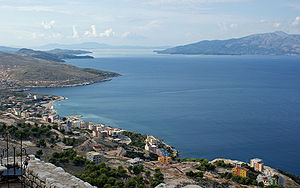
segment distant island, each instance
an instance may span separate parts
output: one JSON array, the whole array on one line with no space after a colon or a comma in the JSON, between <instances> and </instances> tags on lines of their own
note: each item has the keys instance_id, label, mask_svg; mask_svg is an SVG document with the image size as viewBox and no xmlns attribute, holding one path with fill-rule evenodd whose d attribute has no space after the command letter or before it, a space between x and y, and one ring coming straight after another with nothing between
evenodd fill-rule
<instances>
[{"instance_id":1,"label":"distant island","mask_svg":"<svg viewBox=\"0 0 300 188\"><path fill-rule=\"evenodd\" d=\"M206 40L191 44L184 45L166 49L159 51L154 51L160 54L175 54L198 55L300 55L300 34L288 34L281 31L271 33L255 34L247 36L240 38L236 38L225 40Z\"/></svg>"},{"instance_id":2,"label":"distant island","mask_svg":"<svg viewBox=\"0 0 300 188\"><path fill-rule=\"evenodd\" d=\"M25 48L20 48L22 49L16 48L7 47L3 46L0 46L0 54L3 53L15 54L23 56L28 56L42 59L52 61L60 62L64 62L64 59L81 59L94 58L93 56L85 55L80 55L82 54L86 54L91 53L93 52L82 50L78 50L56 49L46 51L42 51Z\"/></svg>"}]
</instances>

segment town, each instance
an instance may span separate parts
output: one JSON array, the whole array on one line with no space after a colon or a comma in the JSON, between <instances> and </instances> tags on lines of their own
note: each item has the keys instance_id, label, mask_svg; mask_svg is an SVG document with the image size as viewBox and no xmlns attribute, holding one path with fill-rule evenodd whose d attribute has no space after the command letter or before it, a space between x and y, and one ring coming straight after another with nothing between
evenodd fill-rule
<instances>
[{"instance_id":1,"label":"town","mask_svg":"<svg viewBox=\"0 0 300 188\"><path fill-rule=\"evenodd\" d=\"M252 159L249 163L233 160L225 159L217 159L210 161L203 159L193 159L179 158L179 153L176 149L151 135L145 135L124 130L112 127L103 123L94 123L82 120L80 115L75 115L66 117L62 117L57 113L53 107L53 103L66 99L63 97L48 95L43 95L21 92L13 92L8 95L1 95L0 110L0 132L8 132L11 136L11 144L19 143L23 138L23 143L27 150L27 153L30 157L29 163L33 169L42 171L44 169L34 167L34 163L44 166L47 164L55 165L63 168L68 173L75 175L88 186L113 186L119 181L120 185L116 187L134 187L139 185L143 187L182 187L191 185L201 187L226 187L230 186L237 187L291 186L295 187L299 187L291 175L283 173L264 165L263 160L256 158ZM104 164L111 169L118 169L128 175L114 176L115 180L111 182L107 181L101 183L93 181L90 177L86 175L86 169L90 164L97 165ZM123 182L124 177L132 177L132 186L127 186L128 180ZM5 169L5 159L1 157L1 163ZM1 142L1 148L5 147L4 137ZM54 182L47 183L45 179L45 186ZM42 161L35 161L38 159Z\"/></svg>"}]
</instances>

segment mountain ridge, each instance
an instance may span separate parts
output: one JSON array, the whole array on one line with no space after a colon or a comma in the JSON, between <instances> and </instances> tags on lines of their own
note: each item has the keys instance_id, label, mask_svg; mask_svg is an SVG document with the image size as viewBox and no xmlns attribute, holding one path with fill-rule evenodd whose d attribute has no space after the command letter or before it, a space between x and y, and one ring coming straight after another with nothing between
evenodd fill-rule
<instances>
[{"instance_id":1,"label":"mountain ridge","mask_svg":"<svg viewBox=\"0 0 300 188\"><path fill-rule=\"evenodd\" d=\"M254 34L239 38L233 38L225 40L205 40L198 42L166 49L159 51L154 51L160 54L175 54L198 55L300 55L300 34L288 34L284 32L280 31L270 33Z\"/></svg>"}]
</instances>

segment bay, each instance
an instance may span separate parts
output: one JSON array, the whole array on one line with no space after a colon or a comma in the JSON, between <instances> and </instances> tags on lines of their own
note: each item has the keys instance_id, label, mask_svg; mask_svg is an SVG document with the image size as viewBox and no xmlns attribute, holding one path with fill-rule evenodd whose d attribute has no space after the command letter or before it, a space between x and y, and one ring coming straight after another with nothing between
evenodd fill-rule
<instances>
[{"instance_id":1,"label":"bay","mask_svg":"<svg viewBox=\"0 0 300 188\"><path fill-rule=\"evenodd\" d=\"M131 54L127 51L123 53L105 54L98 52L98 58L92 59L68 60L67 62L76 66L93 68L121 73L121 77L113 78L112 81L83 86L68 88L55 88L35 89L31 92L64 96L69 99L54 104L58 112L62 116L81 114L85 120L101 123L162 138L167 143L176 147L180 152L181 157L206 158L210 160L216 158L230 158L249 162L251 158L258 157L263 159L266 165L288 171L300 176L300 168L300 57L284 56L194 56L172 55L157 55L150 53L144 53Z\"/></svg>"}]
</instances>

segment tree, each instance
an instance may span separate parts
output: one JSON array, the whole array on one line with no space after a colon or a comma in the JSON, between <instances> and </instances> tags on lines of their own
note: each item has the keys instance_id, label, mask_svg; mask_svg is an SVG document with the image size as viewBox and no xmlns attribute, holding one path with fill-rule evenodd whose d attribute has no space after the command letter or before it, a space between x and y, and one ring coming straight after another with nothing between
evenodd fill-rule
<instances>
[{"instance_id":1,"label":"tree","mask_svg":"<svg viewBox=\"0 0 300 188\"><path fill-rule=\"evenodd\" d=\"M117 180L113 177L109 177L107 183L107 184L114 185L116 181Z\"/></svg>"},{"instance_id":2,"label":"tree","mask_svg":"<svg viewBox=\"0 0 300 188\"><path fill-rule=\"evenodd\" d=\"M85 164L86 160L86 159L80 156L75 156L77 157L74 157L72 161L76 166L80 166Z\"/></svg>"},{"instance_id":3,"label":"tree","mask_svg":"<svg viewBox=\"0 0 300 188\"><path fill-rule=\"evenodd\" d=\"M264 187L264 183L263 182L259 182L258 185L260 187Z\"/></svg>"},{"instance_id":4,"label":"tree","mask_svg":"<svg viewBox=\"0 0 300 188\"><path fill-rule=\"evenodd\" d=\"M124 181L122 180L118 180L115 182L115 186L119 188L123 188L124 186Z\"/></svg>"},{"instance_id":5,"label":"tree","mask_svg":"<svg viewBox=\"0 0 300 188\"><path fill-rule=\"evenodd\" d=\"M131 178L127 180L125 187L128 188L135 188L136 186L136 181L132 178Z\"/></svg>"},{"instance_id":6,"label":"tree","mask_svg":"<svg viewBox=\"0 0 300 188\"><path fill-rule=\"evenodd\" d=\"M145 171L145 173L146 177L150 177L151 174L149 170Z\"/></svg>"},{"instance_id":7,"label":"tree","mask_svg":"<svg viewBox=\"0 0 300 188\"><path fill-rule=\"evenodd\" d=\"M163 183L164 179L164 175L161 173L160 169L155 169L155 170L154 178L152 179L150 179L151 186L154 187L155 187L161 183Z\"/></svg>"},{"instance_id":8,"label":"tree","mask_svg":"<svg viewBox=\"0 0 300 188\"><path fill-rule=\"evenodd\" d=\"M133 172L135 175L140 174L143 170L143 165L138 165L133 167Z\"/></svg>"},{"instance_id":9,"label":"tree","mask_svg":"<svg viewBox=\"0 0 300 188\"><path fill-rule=\"evenodd\" d=\"M37 150L35 154L35 157L39 158L43 155L43 151L41 150Z\"/></svg>"},{"instance_id":10,"label":"tree","mask_svg":"<svg viewBox=\"0 0 300 188\"><path fill-rule=\"evenodd\" d=\"M117 176L120 177L126 177L127 176L126 171L123 167L124 166L118 166L117 171Z\"/></svg>"},{"instance_id":11,"label":"tree","mask_svg":"<svg viewBox=\"0 0 300 188\"><path fill-rule=\"evenodd\" d=\"M44 139L40 139L37 143L36 146L39 147L46 147L46 143Z\"/></svg>"},{"instance_id":12,"label":"tree","mask_svg":"<svg viewBox=\"0 0 300 188\"><path fill-rule=\"evenodd\" d=\"M57 161L57 159L52 157L49 159L49 161L50 163L55 164Z\"/></svg>"}]
</instances>

